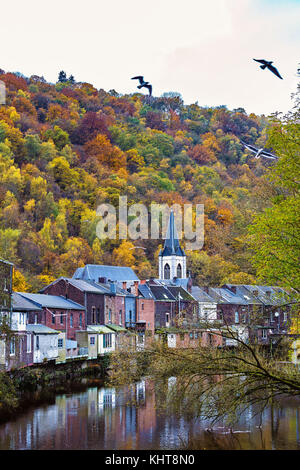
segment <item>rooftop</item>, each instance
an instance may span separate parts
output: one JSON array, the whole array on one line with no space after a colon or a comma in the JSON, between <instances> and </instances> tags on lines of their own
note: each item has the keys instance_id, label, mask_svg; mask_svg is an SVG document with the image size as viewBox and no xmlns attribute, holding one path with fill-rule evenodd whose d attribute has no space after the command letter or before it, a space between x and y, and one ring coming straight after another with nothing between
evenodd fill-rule
<instances>
[{"instance_id":1,"label":"rooftop","mask_svg":"<svg viewBox=\"0 0 300 470\"><path fill-rule=\"evenodd\" d=\"M129 267L116 266L98 265L87 264L84 268L78 268L73 275L73 279L79 279L88 280L92 281L97 282L102 278L108 281L139 281L139 279L131 268Z\"/></svg>"},{"instance_id":2,"label":"rooftop","mask_svg":"<svg viewBox=\"0 0 300 470\"><path fill-rule=\"evenodd\" d=\"M13 311L17 312L32 311L37 311L41 310L41 307L29 300L23 297L18 293L13 291L12 296L12 307Z\"/></svg>"},{"instance_id":3,"label":"rooftop","mask_svg":"<svg viewBox=\"0 0 300 470\"><path fill-rule=\"evenodd\" d=\"M45 307L50 308L57 308L67 310L67 309L80 310L84 310L83 306L69 299L67 299L61 296L49 295L43 294L39 294L23 292L18 292L19 295L28 300L32 302L41 308Z\"/></svg>"},{"instance_id":4,"label":"rooftop","mask_svg":"<svg viewBox=\"0 0 300 470\"><path fill-rule=\"evenodd\" d=\"M36 334L59 334L60 332L56 330L50 328L44 325L40 324L28 324L26 325L26 329L28 332L32 332Z\"/></svg>"}]
</instances>

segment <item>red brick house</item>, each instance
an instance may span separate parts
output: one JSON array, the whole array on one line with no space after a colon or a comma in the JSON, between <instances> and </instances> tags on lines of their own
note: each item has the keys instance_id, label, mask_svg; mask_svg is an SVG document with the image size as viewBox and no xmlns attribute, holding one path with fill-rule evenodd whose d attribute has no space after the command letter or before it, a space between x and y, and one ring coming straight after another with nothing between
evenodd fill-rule
<instances>
[{"instance_id":1,"label":"red brick house","mask_svg":"<svg viewBox=\"0 0 300 470\"><path fill-rule=\"evenodd\" d=\"M61 296L55 295L24 293L17 293L22 297L30 301L40 309L35 312L28 312L28 324L42 324L52 329L61 331L66 333L66 339L75 340L76 336L76 331L81 330L85 330L86 326L85 319L85 310L84 306L71 300Z\"/></svg>"},{"instance_id":2,"label":"red brick house","mask_svg":"<svg viewBox=\"0 0 300 470\"><path fill-rule=\"evenodd\" d=\"M102 325L111 323L125 326L125 298L127 294L124 290L118 287L115 283L105 284L100 284L86 280L61 277L41 290L43 294L59 295L83 305L85 313L85 325L101 324Z\"/></svg>"}]
</instances>

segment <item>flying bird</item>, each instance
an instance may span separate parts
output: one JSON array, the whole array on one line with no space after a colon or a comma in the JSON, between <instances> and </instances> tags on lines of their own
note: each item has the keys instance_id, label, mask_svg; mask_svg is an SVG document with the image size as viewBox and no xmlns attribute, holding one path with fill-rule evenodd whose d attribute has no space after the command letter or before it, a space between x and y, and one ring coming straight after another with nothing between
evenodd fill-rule
<instances>
[{"instance_id":1,"label":"flying bird","mask_svg":"<svg viewBox=\"0 0 300 470\"><path fill-rule=\"evenodd\" d=\"M264 70L266 68L267 68L278 77L281 79L283 79L277 69L272 65L273 61L267 61L263 59L253 59L253 60L262 64L264 65L260 65L260 68Z\"/></svg>"},{"instance_id":2,"label":"flying bird","mask_svg":"<svg viewBox=\"0 0 300 470\"><path fill-rule=\"evenodd\" d=\"M141 84L136 87L139 89L141 89L143 87L147 88L149 90L149 94L151 97L152 93L152 86L149 82L145 82L143 76L135 76L137 77L132 77L132 79L138 79L140 83Z\"/></svg>"},{"instance_id":3,"label":"flying bird","mask_svg":"<svg viewBox=\"0 0 300 470\"><path fill-rule=\"evenodd\" d=\"M259 156L263 156L270 159L276 160L278 157L264 150L264 148L256 148L256 147L241 141L241 142L245 148L246 148L253 153L255 153L255 158L258 159L261 157Z\"/></svg>"}]
</instances>

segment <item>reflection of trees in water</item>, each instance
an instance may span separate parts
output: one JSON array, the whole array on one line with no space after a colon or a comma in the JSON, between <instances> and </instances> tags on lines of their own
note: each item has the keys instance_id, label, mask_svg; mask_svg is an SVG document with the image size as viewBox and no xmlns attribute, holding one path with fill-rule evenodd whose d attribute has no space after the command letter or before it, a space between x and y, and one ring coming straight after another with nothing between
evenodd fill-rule
<instances>
[{"instance_id":1,"label":"reflection of trees in water","mask_svg":"<svg viewBox=\"0 0 300 470\"><path fill-rule=\"evenodd\" d=\"M165 380L158 384L147 379L123 388L105 387L91 387L82 393L56 396L55 404L37 408L9 423L0 427L0 449L66 449L183 449L214 449L218 450L299 448L299 415L296 403L275 401L259 415L257 407L253 406L241 415L234 426L229 427L225 420L213 425L209 420L192 414L190 409L181 411L168 409L157 409L156 402L165 399L170 389L176 385L177 381L174 377Z\"/></svg>"}]
</instances>

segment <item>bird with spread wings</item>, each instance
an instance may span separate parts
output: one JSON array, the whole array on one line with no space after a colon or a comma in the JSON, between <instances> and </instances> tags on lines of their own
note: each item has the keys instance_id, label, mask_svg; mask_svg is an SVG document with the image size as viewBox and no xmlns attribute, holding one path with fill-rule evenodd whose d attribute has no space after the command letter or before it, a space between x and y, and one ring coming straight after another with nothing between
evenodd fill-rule
<instances>
[{"instance_id":1,"label":"bird with spread wings","mask_svg":"<svg viewBox=\"0 0 300 470\"><path fill-rule=\"evenodd\" d=\"M152 93L152 85L148 82L144 81L144 77L142 76L134 76L136 77L132 77L132 79L138 79L140 83L141 84L136 87L139 89L141 89L143 87L147 88L149 90L149 94L151 97Z\"/></svg>"},{"instance_id":2,"label":"bird with spread wings","mask_svg":"<svg viewBox=\"0 0 300 470\"><path fill-rule=\"evenodd\" d=\"M265 151L264 148L258 148L252 145L246 143L241 140L241 142L245 148L252 152L253 153L255 153L255 158L259 159L261 155L262 156L263 156L270 159L276 160L278 157L274 155L269 152Z\"/></svg>"},{"instance_id":3,"label":"bird with spread wings","mask_svg":"<svg viewBox=\"0 0 300 470\"><path fill-rule=\"evenodd\" d=\"M267 61L263 59L252 59L255 61L261 63L260 68L264 70L266 68L267 68L278 77L281 79L283 79L282 77L276 68L272 65L273 63L273 61Z\"/></svg>"}]
</instances>

